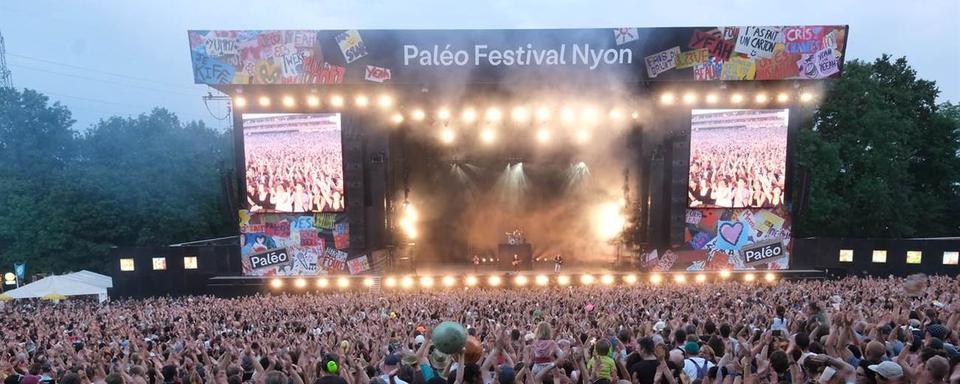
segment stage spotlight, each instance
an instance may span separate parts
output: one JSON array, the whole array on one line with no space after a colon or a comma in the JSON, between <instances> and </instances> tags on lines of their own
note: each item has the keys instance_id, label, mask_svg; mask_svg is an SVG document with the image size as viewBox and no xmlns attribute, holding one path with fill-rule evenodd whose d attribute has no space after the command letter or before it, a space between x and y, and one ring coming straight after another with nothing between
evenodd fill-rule
<instances>
[{"instance_id":1,"label":"stage spotlight","mask_svg":"<svg viewBox=\"0 0 960 384\"><path fill-rule=\"evenodd\" d=\"M814 99L813 94L812 94L808 92L804 92L800 94L800 101L805 103L810 102Z\"/></svg>"},{"instance_id":2,"label":"stage spotlight","mask_svg":"<svg viewBox=\"0 0 960 384\"><path fill-rule=\"evenodd\" d=\"M671 105L675 102L675 97L673 93L667 92L660 96L660 102L665 105Z\"/></svg>"},{"instance_id":3,"label":"stage spotlight","mask_svg":"<svg viewBox=\"0 0 960 384\"><path fill-rule=\"evenodd\" d=\"M363 95L357 95L354 100L357 107L364 108L368 106L369 104L369 100L367 96Z\"/></svg>"},{"instance_id":4,"label":"stage spotlight","mask_svg":"<svg viewBox=\"0 0 960 384\"><path fill-rule=\"evenodd\" d=\"M414 283L414 282L413 278L409 276L406 276L401 279L401 286L406 289L409 289L413 287Z\"/></svg>"},{"instance_id":5,"label":"stage spotlight","mask_svg":"<svg viewBox=\"0 0 960 384\"><path fill-rule=\"evenodd\" d=\"M683 95L683 103L689 105L694 103L697 101L697 97L695 93L690 92Z\"/></svg>"},{"instance_id":6,"label":"stage spotlight","mask_svg":"<svg viewBox=\"0 0 960 384\"><path fill-rule=\"evenodd\" d=\"M592 124L596 123L597 117L596 110L592 107L585 107L581 113L581 122L587 124Z\"/></svg>"},{"instance_id":7,"label":"stage spotlight","mask_svg":"<svg viewBox=\"0 0 960 384\"><path fill-rule=\"evenodd\" d=\"M275 278L271 280L270 284L272 288L278 289L283 287L283 280L279 278Z\"/></svg>"},{"instance_id":8,"label":"stage spotlight","mask_svg":"<svg viewBox=\"0 0 960 384\"><path fill-rule=\"evenodd\" d=\"M727 279L731 277L731 273L730 271L725 269L726 270L721 270L719 274L722 279Z\"/></svg>"},{"instance_id":9,"label":"stage spotlight","mask_svg":"<svg viewBox=\"0 0 960 384\"><path fill-rule=\"evenodd\" d=\"M764 275L764 280L767 282L774 282L776 279L776 275L773 273L769 272Z\"/></svg>"},{"instance_id":10,"label":"stage spotlight","mask_svg":"<svg viewBox=\"0 0 960 384\"><path fill-rule=\"evenodd\" d=\"M786 93L782 92L777 95L777 102L781 103L785 103L789 101L789 95Z\"/></svg>"},{"instance_id":11,"label":"stage spotlight","mask_svg":"<svg viewBox=\"0 0 960 384\"><path fill-rule=\"evenodd\" d=\"M466 123L473 123L477 118L477 111L472 108L467 108L465 109L464 109L461 115L462 120Z\"/></svg>"},{"instance_id":12,"label":"stage spotlight","mask_svg":"<svg viewBox=\"0 0 960 384\"><path fill-rule=\"evenodd\" d=\"M580 280L581 284L585 285L589 285L593 284L595 279L592 275L588 274L585 274L581 276Z\"/></svg>"},{"instance_id":13,"label":"stage spotlight","mask_svg":"<svg viewBox=\"0 0 960 384\"><path fill-rule=\"evenodd\" d=\"M402 114L398 113L394 113L391 118L391 122L395 124L399 124L403 122L404 120L404 118Z\"/></svg>"},{"instance_id":14,"label":"stage spotlight","mask_svg":"<svg viewBox=\"0 0 960 384\"><path fill-rule=\"evenodd\" d=\"M611 120L616 121L620 121L623 117L623 113L620 109L616 108L614 108L609 111L608 116Z\"/></svg>"},{"instance_id":15,"label":"stage spotlight","mask_svg":"<svg viewBox=\"0 0 960 384\"><path fill-rule=\"evenodd\" d=\"M493 143L496 138L496 133L493 129L488 127L489 128L484 128L481 132L480 138L482 142L486 144L490 144Z\"/></svg>"},{"instance_id":16,"label":"stage spotlight","mask_svg":"<svg viewBox=\"0 0 960 384\"><path fill-rule=\"evenodd\" d=\"M363 286L369 288L373 286L375 282L373 278L369 277L363 279Z\"/></svg>"},{"instance_id":17,"label":"stage spotlight","mask_svg":"<svg viewBox=\"0 0 960 384\"><path fill-rule=\"evenodd\" d=\"M420 286L426 288L432 288L434 284L434 280L432 277L426 276L420 278Z\"/></svg>"},{"instance_id":18,"label":"stage spotlight","mask_svg":"<svg viewBox=\"0 0 960 384\"><path fill-rule=\"evenodd\" d=\"M316 283L317 287L320 288L327 288L329 285L329 280L326 278L319 278Z\"/></svg>"},{"instance_id":19,"label":"stage spotlight","mask_svg":"<svg viewBox=\"0 0 960 384\"><path fill-rule=\"evenodd\" d=\"M438 119L443 120L448 120L450 117L450 113L449 109L445 108L440 108L442 109L438 110L437 115Z\"/></svg>"},{"instance_id":20,"label":"stage spotlight","mask_svg":"<svg viewBox=\"0 0 960 384\"><path fill-rule=\"evenodd\" d=\"M408 203L404 203L404 215L414 221L418 220L418 215L416 210L413 205Z\"/></svg>"},{"instance_id":21,"label":"stage spotlight","mask_svg":"<svg viewBox=\"0 0 960 384\"><path fill-rule=\"evenodd\" d=\"M575 113L571 108L567 107L565 107L561 112L561 117L562 121L566 124L572 123L575 119Z\"/></svg>"},{"instance_id":22,"label":"stage spotlight","mask_svg":"<svg viewBox=\"0 0 960 384\"><path fill-rule=\"evenodd\" d=\"M236 96L235 98L234 96L233 102L234 106L238 108L244 108L246 105L246 100L244 97L240 96Z\"/></svg>"},{"instance_id":23,"label":"stage spotlight","mask_svg":"<svg viewBox=\"0 0 960 384\"><path fill-rule=\"evenodd\" d=\"M536 135L536 139L540 144L544 144L550 141L551 135L550 130L546 128L541 128L537 131Z\"/></svg>"},{"instance_id":24,"label":"stage spotlight","mask_svg":"<svg viewBox=\"0 0 960 384\"><path fill-rule=\"evenodd\" d=\"M350 283L349 279L346 277L341 277L337 279L337 284L338 288L343 289L345 289L349 287Z\"/></svg>"},{"instance_id":25,"label":"stage spotlight","mask_svg":"<svg viewBox=\"0 0 960 384\"><path fill-rule=\"evenodd\" d=\"M488 284L495 287L500 285L502 283L502 279L498 276L494 275L495 276L490 276L488 279Z\"/></svg>"},{"instance_id":26,"label":"stage spotlight","mask_svg":"<svg viewBox=\"0 0 960 384\"><path fill-rule=\"evenodd\" d=\"M637 283L637 276L634 274L630 274L623 277L624 282L629 285L632 285Z\"/></svg>"},{"instance_id":27,"label":"stage spotlight","mask_svg":"<svg viewBox=\"0 0 960 384\"><path fill-rule=\"evenodd\" d=\"M635 120L639 119L639 112L634 111L631 115L631 118Z\"/></svg>"},{"instance_id":28,"label":"stage spotlight","mask_svg":"<svg viewBox=\"0 0 960 384\"><path fill-rule=\"evenodd\" d=\"M465 279L465 284L468 286L476 286L478 282L478 279L474 276L467 276Z\"/></svg>"},{"instance_id":29,"label":"stage spotlight","mask_svg":"<svg viewBox=\"0 0 960 384\"><path fill-rule=\"evenodd\" d=\"M755 102L759 104L766 103L768 100L768 96L764 93L760 93L755 96Z\"/></svg>"},{"instance_id":30,"label":"stage spotlight","mask_svg":"<svg viewBox=\"0 0 960 384\"><path fill-rule=\"evenodd\" d=\"M261 96L258 100L260 106L262 107L266 107L270 106L271 102L270 98L266 96Z\"/></svg>"},{"instance_id":31,"label":"stage spotlight","mask_svg":"<svg viewBox=\"0 0 960 384\"><path fill-rule=\"evenodd\" d=\"M545 286L549 284L549 278L545 275L540 274L542 275L537 275L535 279L536 284L540 286Z\"/></svg>"},{"instance_id":32,"label":"stage spotlight","mask_svg":"<svg viewBox=\"0 0 960 384\"><path fill-rule=\"evenodd\" d=\"M485 115L485 119L488 121L492 122L496 122L500 121L502 117L502 113L501 112L498 108L494 107L490 107L486 112Z\"/></svg>"},{"instance_id":33,"label":"stage spotlight","mask_svg":"<svg viewBox=\"0 0 960 384\"><path fill-rule=\"evenodd\" d=\"M719 99L717 95L712 93L710 94L709 94L705 97L705 101L709 104L715 104L718 100Z\"/></svg>"},{"instance_id":34,"label":"stage spotlight","mask_svg":"<svg viewBox=\"0 0 960 384\"><path fill-rule=\"evenodd\" d=\"M411 112L411 118L416 121L422 121L425 117L425 112L421 109L416 109Z\"/></svg>"},{"instance_id":35,"label":"stage spotlight","mask_svg":"<svg viewBox=\"0 0 960 384\"><path fill-rule=\"evenodd\" d=\"M662 282L663 278L659 273L655 273L650 276L650 282L653 284L659 284Z\"/></svg>"},{"instance_id":36,"label":"stage spotlight","mask_svg":"<svg viewBox=\"0 0 960 384\"><path fill-rule=\"evenodd\" d=\"M593 225L597 234L602 239L609 240L617 236L623 231L625 223L625 219L621 212L621 205L615 201L599 204L594 209L592 217Z\"/></svg>"},{"instance_id":37,"label":"stage spotlight","mask_svg":"<svg viewBox=\"0 0 960 384\"><path fill-rule=\"evenodd\" d=\"M603 285L612 285L614 281L614 277L610 274L606 274L602 276L600 280Z\"/></svg>"},{"instance_id":38,"label":"stage spotlight","mask_svg":"<svg viewBox=\"0 0 960 384\"><path fill-rule=\"evenodd\" d=\"M706 280L706 275L702 273L698 274L697 274L695 278L695 281L699 283L704 283Z\"/></svg>"},{"instance_id":39,"label":"stage spotlight","mask_svg":"<svg viewBox=\"0 0 960 384\"><path fill-rule=\"evenodd\" d=\"M680 284L684 284L686 281L686 276L682 274L675 274L674 277L674 282Z\"/></svg>"},{"instance_id":40,"label":"stage spotlight","mask_svg":"<svg viewBox=\"0 0 960 384\"><path fill-rule=\"evenodd\" d=\"M557 277L557 281L558 285L563 286L569 285L571 281L569 276L565 275L560 275L558 276Z\"/></svg>"},{"instance_id":41,"label":"stage spotlight","mask_svg":"<svg viewBox=\"0 0 960 384\"><path fill-rule=\"evenodd\" d=\"M311 95L307 97L307 105L311 107L315 107L319 106L320 102L320 98L314 95Z\"/></svg>"},{"instance_id":42,"label":"stage spotlight","mask_svg":"<svg viewBox=\"0 0 960 384\"><path fill-rule=\"evenodd\" d=\"M756 276L752 273L746 273L743 277L745 282L753 282L756 278Z\"/></svg>"},{"instance_id":43,"label":"stage spotlight","mask_svg":"<svg viewBox=\"0 0 960 384\"><path fill-rule=\"evenodd\" d=\"M302 288L306 287L307 283L305 279L303 278L297 278L296 280L295 278L294 284L296 288Z\"/></svg>"},{"instance_id":44,"label":"stage spotlight","mask_svg":"<svg viewBox=\"0 0 960 384\"><path fill-rule=\"evenodd\" d=\"M445 128L441 130L439 137L442 143L447 144L451 144L455 141L456 137L456 133L451 128Z\"/></svg>"},{"instance_id":45,"label":"stage spotlight","mask_svg":"<svg viewBox=\"0 0 960 384\"><path fill-rule=\"evenodd\" d=\"M456 279L452 276L445 276L442 281L443 285L446 287L452 287L456 284Z\"/></svg>"},{"instance_id":46,"label":"stage spotlight","mask_svg":"<svg viewBox=\"0 0 960 384\"><path fill-rule=\"evenodd\" d=\"M338 95L332 95L330 99L330 103L332 107L338 108L343 107L344 103L344 99L342 96Z\"/></svg>"},{"instance_id":47,"label":"stage spotlight","mask_svg":"<svg viewBox=\"0 0 960 384\"><path fill-rule=\"evenodd\" d=\"M512 109L511 116L514 121L518 123L522 123L527 121L529 117L528 111L523 107L519 106Z\"/></svg>"},{"instance_id":48,"label":"stage spotlight","mask_svg":"<svg viewBox=\"0 0 960 384\"><path fill-rule=\"evenodd\" d=\"M397 286L397 282L396 278L391 276L392 277L387 277L384 281L384 285L389 288L393 288Z\"/></svg>"},{"instance_id":49,"label":"stage spotlight","mask_svg":"<svg viewBox=\"0 0 960 384\"><path fill-rule=\"evenodd\" d=\"M732 95L730 101L735 104L738 104L743 102L743 95L738 93L736 93Z\"/></svg>"},{"instance_id":50,"label":"stage spotlight","mask_svg":"<svg viewBox=\"0 0 960 384\"><path fill-rule=\"evenodd\" d=\"M296 103L295 102L294 98L291 96L284 96L282 99L282 103L285 107L290 108L294 107Z\"/></svg>"},{"instance_id":51,"label":"stage spotlight","mask_svg":"<svg viewBox=\"0 0 960 384\"><path fill-rule=\"evenodd\" d=\"M539 107L536 112L536 116L537 120L542 121L549 119L550 115L550 110L546 107Z\"/></svg>"},{"instance_id":52,"label":"stage spotlight","mask_svg":"<svg viewBox=\"0 0 960 384\"><path fill-rule=\"evenodd\" d=\"M582 144L589 142L591 137L591 133L588 129L584 128L582 128L577 130L575 134L575 138L577 143Z\"/></svg>"},{"instance_id":53,"label":"stage spotlight","mask_svg":"<svg viewBox=\"0 0 960 384\"><path fill-rule=\"evenodd\" d=\"M393 106L394 102L393 97L389 95L385 94L378 96L378 105L382 108L389 108L389 107Z\"/></svg>"},{"instance_id":54,"label":"stage spotlight","mask_svg":"<svg viewBox=\"0 0 960 384\"><path fill-rule=\"evenodd\" d=\"M519 275L515 277L514 281L515 285L520 286L525 286L528 282L528 278L523 275Z\"/></svg>"}]
</instances>

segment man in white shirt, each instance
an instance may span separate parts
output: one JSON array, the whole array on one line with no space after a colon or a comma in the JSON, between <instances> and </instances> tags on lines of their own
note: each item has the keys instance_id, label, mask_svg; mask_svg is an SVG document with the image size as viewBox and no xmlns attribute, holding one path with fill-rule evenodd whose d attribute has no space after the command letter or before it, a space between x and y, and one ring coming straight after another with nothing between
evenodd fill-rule
<instances>
[{"instance_id":1,"label":"man in white shirt","mask_svg":"<svg viewBox=\"0 0 960 384\"><path fill-rule=\"evenodd\" d=\"M700 351L700 347L698 343L694 341L689 341L684 345L683 349L687 357L684 360L683 372L692 380L701 379L705 379L710 368L714 367L713 363L699 356Z\"/></svg>"}]
</instances>

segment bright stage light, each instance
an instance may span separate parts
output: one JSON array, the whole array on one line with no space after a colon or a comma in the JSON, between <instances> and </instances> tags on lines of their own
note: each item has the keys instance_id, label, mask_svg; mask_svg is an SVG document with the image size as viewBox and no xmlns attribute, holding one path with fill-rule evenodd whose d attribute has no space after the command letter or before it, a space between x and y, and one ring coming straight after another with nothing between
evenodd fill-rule
<instances>
[{"instance_id":1,"label":"bright stage light","mask_svg":"<svg viewBox=\"0 0 960 384\"><path fill-rule=\"evenodd\" d=\"M369 288L373 286L375 282L373 278L369 277L363 279L363 286Z\"/></svg>"},{"instance_id":2,"label":"bright stage light","mask_svg":"<svg viewBox=\"0 0 960 384\"><path fill-rule=\"evenodd\" d=\"M397 283L397 282L396 278L391 276L392 277L387 277L384 281L384 285L389 288L391 288L396 287Z\"/></svg>"},{"instance_id":3,"label":"bright stage light","mask_svg":"<svg viewBox=\"0 0 960 384\"><path fill-rule=\"evenodd\" d=\"M755 96L755 102L759 104L766 103L768 100L768 96L764 93L760 93Z\"/></svg>"},{"instance_id":4,"label":"bright stage light","mask_svg":"<svg viewBox=\"0 0 960 384\"><path fill-rule=\"evenodd\" d=\"M472 108L467 108L462 111L461 115L461 119L466 123L473 123L477 118L477 111Z\"/></svg>"},{"instance_id":5,"label":"bright stage light","mask_svg":"<svg viewBox=\"0 0 960 384\"><path fill-rule=\"evenodd\" d=\"M722 279L727 279L731 277L731 273L730 271L725 269L726 270L721 270L719 274Z\"/></svg>"},{"instance_id":6,"label":"bright stage light","mask_svg":"<svg viewBox=\"0 0 960 384\"><path fill-rule=\"evenodd\" d=\"M776 279L776 275L773 273L769 272L764 275L764 280L767 282L774 282Z\"/></svg>"},{"instance_id":7,"label":"bright stage light","mask_svg":"<svg viewBox=\"0 0 960 384\"><path fill-rule=\"evenodd\" d=\"M744 281L749 282L753 282L756 278L756 276L752 273L746 273L744 276Z\"/></svg>"},{"instance_id":8,"label":"bright stage light","mask_svg":"<svg viewBox=\"0 0 960 384\"><path fill-rule=\"evenodd\" d=\"M567 107L565 107L561 112L561 117L562 121L566 124L572 123L575 119L575 113L571 108Z\"/></svg>"},{"instance_id":9,"label":"bright stage light","mask_svg":"<svg viewBox=\"0 0 960 384\"><path fill-rule=\"evenodd\" d=\"M271 102L270 98L266 96L261 96L258 100L260 106L262 107L266 107L270 106Z\"/></svg>"},{"instance_id":10,"label":"bright stage light","mask_svg":"<svg viewBox=\"0 0 960 384\"><path fill-rule=\"evenodd\" d=\"M449 109L446 108L442 108L438 110L437 115L438 119L443 120L448 120L450 117L450 113Z\"/></svg>"},{"instance_id":11,"label":"bright stage light","mask_svg":"<svg viewBox=\"0 0 960 384\"><path fill-rule=\"evenodd\" d=\"M536 112L536 116L537 120L542 122L550 118L550 112L549 108L545 107L539 107Z\"/></svg>"},{"instance_id":12,"label":"bright stage light","mask_svg":"<svg viewBox=\"0 0 960 384\"><path fill-rule=\"evenodd\" d=\"M418 232L416 229L416 228L411 227L406 230L406 234L408 238L412 240L417 238L418 236Z\"/></svg>"},{"instance_id":13,"label":"bright stage light","mask_svg":"<svg viewBox=\"0 0 960 384\"><path fill-rule=\"evenodd\" d=\"M305 279L303 278L297 278L296 280L295 278L294 284L296 288L302 288L306 287L307 283Z\"/></svg>"},{"instance_id":14,"label":"bright stage light","mask_svg":"<svg viewBox=\"0 0 960 384\"><path fill-rule=\"evenodd\" d=\"M294 107L296 103L293 97L288 95L289 96L284 96L282 99L282 103L285 107L290 108Z\"/></svg>"},{"instance_id":15,"label":"bright stage light","mask_svg":"<svg viewBox=\"0 0 960 384\"><path fill-rule=\"evenodd\" d=\"M738 104L742 102L744 98L742 94L736 93L732 95L730 101L735 104Z\"/></svg>"},{"instance_id":16,"label":"bright stage light","mask_svg":"<svg viewBox=\"0 0 960 384\"><path fill-rule=\"evenodd\" d=\"M639 119L639 112L634 111L631 115L631 118L635 120Z\"/></svg>"},{"instance_id":17,"label":"bright stage light","mask_svg":"<svg viewBox=\"0 0 960 384\"><path fill-rule=\"evenodd\" d=\"M782 92L777 95L777 102L781 103L785 103L789 101L789 95L786 93Z\"/></svg>"},{"instance_id":18,"label":"bright stage light","mask_svg":"<svg viewBox=\"0 0 960 384\"><path fill-rule=\"evenodd\" d=\"M616 121L620 121L623 117L623 113L620 109L616 108L614 108L609 111L608 116L611 120Z\"/></svg>"},{"instance_id":19,"label":"bright stage light","mask_svg":"<svg viewBox=\"0 0 960 384\"><path fill-rule=\"evenodd\" d=\"M684 284L686 281L686 276L681 274L678 274L674 275L674 282L680 284Z\"/></svg>"},{"instance_id":20,"label":"bright stage light","mask_svg":"<svg viewBox=\"0 0 960 384\"><path fill-rule=\"evenodd\" d=\"M683 95L683 103L689 105L695 103L697 100L697 95L691 92Z\"/></svg>"},{"instance_id":21,"label":"bright stage light","mask_svg":"<svg viewBox=\"0 0 960 384\"><path fill-rule=\"evenodd\" d=\"M329 285L329 280L326 278L319 278L316 282L317 287L320 288L327 288Z\"/></svg>"},{"instance_id":22,"label":"bright stage light","mask_svg":"<svg viewBox=\"0 0 960 384\"><path fill-rule=\"evenodd\" d=\"M563 286L569 285L571 281L569 276L565 275L560 275L558 276L557 277L557 281L558 285Z\"/></svg>"},{"instance_id":23,"label":"bright stage light","mask_svg":"<svg viewBox=\"0 0 960 384\"><path fill-rule=\"evenodd\" d=\"M549 278L545 275L540 274L542 275L537 275L535 279L536 284L540 286L545 286L549 284Z\"/></svg>"},{"instance_id":24,"label":"bright stage light","mask_svg":"<svg viewBox=\"0 0 960 384\"><path fill-rule=\"evenodd\" d=\"M453 287L456 283L456 279L452 276L445 276L442 281L442 282L445 287Z\"/></svg>"},{"instance_id":25,"label":"bright stage light","mask_svg":"<svg viewBox=\"0 0 960 384\"><path fill-rule=\"evenodd\" d=\"M539 128L536 134L536 139L540 144L544 144L550 141L551 135L550 130L546 128Z\"/></svg>"},{"instance_id":26,"label":"bright stage light","mask_svg":"<svg viewBox=\"0 0 960 384\"><path fill-rule=\"evenodd\" d=\"M488 279L488 284L491 286L498 286L502 283L502 279L498 276L493 275L495 276L490 276Z\"/></svg>"},{"instance_id":27,"label":"bright stage light","mask_svg":"<svg viewBox=\"0 0 960 384\"><path fill-rule=\"evenodd\" d=\"M581 276L580 280L581 284L586 285L590 285L594 283L594 277L589 274L585 274Z\"/></svg>"},{"instance_id":28,"label":"bright stage light","mask_svg":"<svg viewBox=\"0 0 960 384\"><path fill-rule=\"evenodd\" d=\"M476 286L478 282L478 279L474 276L467 276L465 279L465 284L468 286Z\"/></svg>"},{"instance_id":29,"label":"bright stage light","mask_svg":"<svg viewBox=\"0 0 960 384\"><path fill-rule=\"evenodd\" d=\"M630 274L623 277L624 282L629 285L632 285L637 283L637 276L634 274Z\"/></svg>"},{"instance_id":30,"label":"bright stage light","mask_svg":"<svg viewBox=\"0 0 960 384\"><path fill-rule=\"evenodd\" d=\"M529 118L529 114L526 108L517 106L511 111L511 116L514 121L520 123L526 122Z\"/></svg>"},{"instance_id":31,"label":"bright stage light","mask_svg":"<svg viewBox=\"0 0 960 384\"><path fill-rule=\"evenodd\" d=\"M588 124L592 124L596 123L597 117L596 110L592 107L585 107L581 113L581 122Z\"/></svg>"},{"instance_id":32,"label":"bright stage light","mask_svg":"<svg viewBox=\"0 0 960 384\"><path fill-rule=\"evenodd\" d=\"M369 100L367 96L363 95L357 95L354 100L357 107L364 108L368 106L369 104Z\"/></svg>"},{"instance_id":33,"label":"bright stage light","mask_svg":"<svg viewBox=\"0 0 960 384\"><path fill-rule=\"evenodd\" d=\"M345 289L349 287L350 283L349 279L345 277L341 277L337 279L337 284L338 288L343 289Z\"/></svg>"},{"instance_id":34,"label":"bright stage light","mask_svg":"<svg viewBox=\"0 0 960 384\"><path fill-rule=\"evenodd\" d=\"M456 137L456 133L452 129L448 128L443 128L440 132L439 138L442 143L447 144L451 144L455 141Z\"/></svg>"},{"instance_id":35,"label":"bright stage light","mask_svg":"<svg viewBox=\"0 0 960 384\"><path fill-rule=\"evenodd\" d=\"M421 109L416 109L411 112L411 118L416 121L423 121L426 115L425 112Z\"/></svg>"},{"instance_id":36,"label":"bright stage light","mask_svg":"<svg viewBox=\"0 0 960 384\"><path fill-rule=\"evenodd\" d=\"M378 102L377 100L378 105L382 108L388 108L394 105L394 101L392 97L392 96L385 94L378 96Z\"/></svg>"},{"instance_id":37,"label":"bright stage light","mask_svg":"<svg viewBox=\"0 0 960 384\"><path fill-rule=\"evenodd\" d=\"M710 93L712 94L708 94L705 98L705 101L709 104L714 104L718 101L718 97L716 94Z\"/></svg>"},{"instance_id":38,"label":"bright stage light","mask_svg":"<svg viewBox=\"0 0 960 384\"><path fill-rule=\"evenodd\" d=\"M612 285L614 281L614 277L610 274L606 274L602 276L600 280L603 285Z\"/></svg>"},{"instance_id":39,"label":"bright stage light","mask_svg":"<svg viewBox=\"0 0 960 384\"><path fill-rule=\"evenodd\" d=\"M391 118L391 122L395 124L399 124L403 122L404 120L404 118L402 114L398 113L394 113Z\"/></svg>"},{"instance_id":40,"label":"bright stage light","mask_svg":"<svg viewBox=\"0 0 960 384\"><path fill-rule=\"evenodd\" d=\"M235 98L234 96L233 102L234 106L238 108L244 108L246 105L246 100L244 97L240 96L236 96Z\"/></svg>"},{"instance_id":41,"label":"bright stage light","mask_svg":"<svg viewBox=\"0 0 960 384\"><path fill-rule=\"evenodd\" d=\"M420 278L420 286L426 288L432 288L434 285L434 280L432 277L426 276Z\"/></svg>"},{"instance_id":42,"label":"bright stage light","mask_svg":"<svg viewBox=\"0 0 960 384\"><path fill-rule=\"evenodd\" d=\"M405 289L409 289L413 287L414 283L414 282L413 278L409 276L406 276L401 279L401 287Z\"/></svg>"},{"instance_id":43,"label":"bright stage light","mask_svg":"<svg viewBox=\"0 0 960 384\"><path fill-rule=\"evenodd\" d=\"M412 204L406 203L405 202L404 209L404 215L413 221L417 221L418 219L418 214L416 210Z\"/></svg>"},{"instance_id":44,"label":"bright stage light","mask_svg":"<svg viewBox=\"0 0 960 384\"><path fill-rule=\"evenodd\" d=\"M319 106L320 102L320 98L314 95L311 95L307 97L307 105L311 107L315 107Z\"/></svg>"},{"instance_id":45,"label":"bright stage light","mask_svg":"<svg viewBox=\"0 0 960 384\"><path fill-rule=\"evenodd\" d=\"M702 273L696 275L695 280L698 283L702 283L706 281L706 275Z\"/></svg>"},{"instance_id":46,"label":"bright stage light","mask_svg":"<svg viewBox=\"0 0 960 384\"><path fill-rule=\"evenodd\" d=\"M606 240L612 239L622 232L625 223L625 219L621 213L621 205L617 202L609 202L600 205L594 208L593 219L593 225L601 239Z\"/></svg>"},{"instance_id":47,"label":"bright stage light","mask_svg":"<svg viewBox=\"0 0 960 384\"><path fill-rule=\"evenodd\" d=\"M523 275L519 275L515 277L514 281L515 285L520 286L525 286L528 282L528 278Z\"/></svg>"},{"instance_id":48,"label":"bright stage light","mask_svg":"<svg viewBox=\"0 0 960 384\"><path fill-rule=\"evenodd\" d=\"M270 284L272 288L278 289L283 287L283 283L282 279L278 278L275 278L271 280Z\"/></svg>"},{"instance_id":49,"label":"bright stage light","mask_svg":"<svg viewBox=\"0 0 960 384\"><path fill-rule=\"evenodd\" d=\"M654 284L658 284L662 283L663 277L659 273L655 273L650 276L650 282Z\"/></svg>"},{"instance_id":50,"label":"bright stage light","mask_svg":"<svg viewBox=\"0 0 960 384\"><path fill-rule=\"evenodd\" d=\"M591 133L588 129L584 128L581 128L576 131L575 136L576 142L579 144L584 144L590 141L591 137Z\"/></svg>"},{"instance_id":51,"label":"bright stage light","mask_svg":"<svg viewBox=\"0 0 960 384\"><path fill-rule=\"evenodd\" d=\"M480 138L482 142L486 144L490 144L494 142L496 138L496 132L491 128L484 128L481 132Z\"/></svg>"},{"instance_id":52,"label":"bright stage light","mask_svg":"<svg viewBox=\"0 0 960 384\"><path fill-rule=\"evenodd\" d=\"M672 92L671 94L670 92L666 92L660 96L660 102L665 105L671 105L675 102L675 97Z\"/></svg>"},{"instance_id":53,"label":"bright stage light","mask_svg":"<svg viewBox=\"0 0 960 384\"><path fill-rule=\"evenodd\" d=\"M490 107L486 112L485 115L485 119L488 121L492 122L496 122L500 121L502 117L502 113L501 112L498 108L494 107Z\"/></svg>"},{"instance_id":54,"label":"bright stage light","mask_svg":"<svg viewBox=\"0 0 960 384\"><path fill-rule=\"evenodd\" d=\"M343 107L344 103L344 99L342 96L338 95L332 95L330 99L330 103L332 107L338 108Z\"/></svg>"},{"instance_id":55,"label":"bright stage light","mask_svg":"<svg viewBox=\"0 0 960 384\"><path fill-rule=\"evenodd\" d=\"M800 101L805 103L810 102L814 99L814 95L808 92L804 92L800 94Z\"/></svg>"}]
</instances>

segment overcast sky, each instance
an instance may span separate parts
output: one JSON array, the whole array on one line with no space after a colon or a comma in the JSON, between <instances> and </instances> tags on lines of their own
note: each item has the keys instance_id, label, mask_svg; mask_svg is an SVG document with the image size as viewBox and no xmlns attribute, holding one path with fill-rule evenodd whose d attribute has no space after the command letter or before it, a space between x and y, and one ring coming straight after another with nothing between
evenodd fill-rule
<instances>
[{"instance_id":1,"label":"overcast sky","mask_svg":"<svg viewBox=\"0 0 960 384\"><path fill-rule=\"evenodd\" d=\"M504 0L500 1L414 0L316 1L304 0L212 1L208 0L98 1L2 0L0 4L0 31L6 39L7 59L16 86L37 89L69 106L82 129L104 117L115 115L135 115L157 106L167 107L185 120L202 119L213 126L228 126L209 114L201 98L208 88L193 84L186 30L193 29L450 29L640 27L740 25L850 24L846 58L872 60L884 53L907 57L921 78L935 80L942 91L940 101L960 102L960 39L956 38L960 19L960 0L927 0L911 2L900 0L824 0L778 1L774 0L676 1L626 0L622 1ZM211 112L222 117L225 112L222 104L211 104Z\"/></svg>"}]
</instances>

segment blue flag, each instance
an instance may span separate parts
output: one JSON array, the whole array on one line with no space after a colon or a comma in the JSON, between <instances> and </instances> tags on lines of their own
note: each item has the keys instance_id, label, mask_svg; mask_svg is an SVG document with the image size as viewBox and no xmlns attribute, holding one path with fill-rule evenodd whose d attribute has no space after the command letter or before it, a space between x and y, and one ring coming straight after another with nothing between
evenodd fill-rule
<instances>
[{"instance_id":1,"label":"blue flag","mask_svg":"<svg viewBox=\"0 0 960 384\"><path fill-rule=\"evenodd\" d=\"M14 271L16 276L19 281L23 281L23 280L25 276L25 263L15 263L14 266L15 271Z\"/></svg>"}]
</instances>

